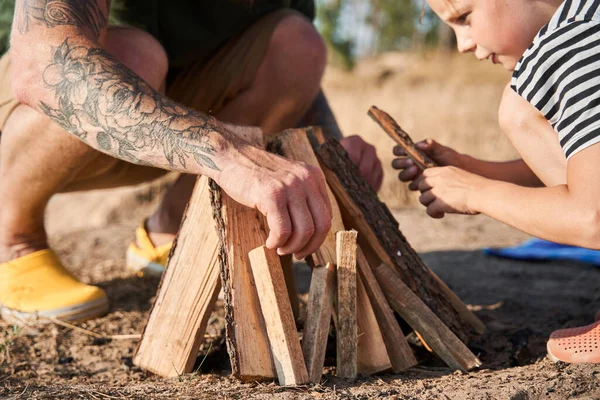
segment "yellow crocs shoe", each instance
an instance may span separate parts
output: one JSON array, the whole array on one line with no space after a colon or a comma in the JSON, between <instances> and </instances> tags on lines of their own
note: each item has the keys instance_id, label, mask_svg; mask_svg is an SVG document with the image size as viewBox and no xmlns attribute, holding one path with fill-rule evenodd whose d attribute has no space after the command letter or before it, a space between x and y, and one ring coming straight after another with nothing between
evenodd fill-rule
<instances>
[{"instance_id":1,"label":"yellow crocs shoe","mask_svg":"<svg viewBox=\"0 0 600 400\"><path fill-rule=\"evenodd\" d=\"M160 276L165 271L169 255L173 242L167 243L156 248L148 236L144 221L141 227L137 228L136 233L136 240L132 242L127 250L126 257L126 262L128 270L139 275Z\"/></svg>"},{"instance_id":2,"label":"yellow crocs shoe","mask_svg":"<svg viewBox=\"0 0 600 400\"><path fill-rule=\"evenodd\" d=\"M109 306L108 299L103 289L81 283L66 270L52 250L48 249L32 253L8 262L0 264L0 315L5 321L16 324L39 323L49 322L44 318L52 318L72 322L81 321L104 315L108 312Z\"/></svg>"}]
</instances>

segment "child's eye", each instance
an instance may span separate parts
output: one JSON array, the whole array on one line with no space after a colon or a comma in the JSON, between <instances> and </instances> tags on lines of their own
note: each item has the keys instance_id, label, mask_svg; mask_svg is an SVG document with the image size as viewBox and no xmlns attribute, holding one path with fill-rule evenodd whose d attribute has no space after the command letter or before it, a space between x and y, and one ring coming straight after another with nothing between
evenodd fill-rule
<instances>
[{"instance_id":1,"label":"child's eye","mask_svg":"<svg viewBox=\"0 0 600 400\"><path fill-rule=\"evenodd\" d=\"M464 24L468 24L469 22L469 17L471 13L469 12L467 12L456 18L455 23L463 25Z\"/></svg>"}]
</instances>

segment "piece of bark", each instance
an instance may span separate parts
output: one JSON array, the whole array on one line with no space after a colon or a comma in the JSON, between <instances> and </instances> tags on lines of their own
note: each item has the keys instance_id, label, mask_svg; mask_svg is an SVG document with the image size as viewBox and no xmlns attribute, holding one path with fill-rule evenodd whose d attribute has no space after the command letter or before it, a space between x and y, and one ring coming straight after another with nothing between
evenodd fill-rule
<instances>
[{"instance_id":1,"label":"piece of bark","mask_svg":"<svg viewBox=\"0 0 600 400\"><path fill-rule=\"evenodd\" d=\"M335 264L329 263L325 266L317 266L313 267L308 299L306 306L306 320L304 326L302 345L303 353L311 383L319 383L321 380L323 369L328 335L330 328L336 281L335 279L336 269Z\"/></svg>"},{"instance_id":2,"label":"piece of bark","mask_svg":"<svg viewBox=\"0 0 600 400\"><path fill-rule=\"evenodd\" d=\"M403 236L394 217L386 206L378 200L377 196L366 182L339 142L330 139L319 147L317 153L322 164L322 169L331 188L334 193L343 212L344 222L348 228L356 229L359 233L359 243L372 266L381 262L394 267L400 275L402 279L440 318L462 340L467 342L473 329L472 325L461 316L471 313L462 302L456 304L436 278ZM456 308L464 309L459 314ZM379 260L372 259L374 254Z\"/></svg>"},{"instance_id":3,"label":"piece of bark","mask_svg":"<svg viewBox=\"0 0 600 400\"><path fill-rule=\"evenodd\" d=\"M218 256L219 240L213 224L208 178L204 176L198 178L189 204L185 212L179 233L173 245L166 270L161 281L158 293L133 360L134 364L144 369L165 377L174 377L184 373L192 372L199 348L203 339L208 321L213 310L220 289Z\"/></svg>"},{"instance_id":4,"label":"piece of bark","mask_svg":"<svg viewBox=\"0 0 600 400\"><path fill-rule=\"evenodd\" d=\"M249 252L249 257L252 271L256 285L262 313L266 326L270 345L280 385L288 386L308 383L309 379L300 344L287 289L279 257L274 250L268 250L264 245Z\"/></svg>"},{"instance_id":5,"label":"piece of bark","mask_svg":"<svg viewBox=\"0 0 600 400\"><path fill-rule=\"evenodd\" d=\"M407 156L414 161L419 168L423 170L427 168L436 166L435 162L419 149L415 145L413 141L410 137L396 122L390 115L374 106L373 106L368 110L368 115L383 128L384 131L398 144L403 148Z\"/></svg>"},{"instance_id":6,"label":"piece of bark","mask_svg":"<svg viewBox=\"0 0 600 400\"><path fill-rule=\"evenodd\" d=\"M382 336L382 332L379 325L371 303L361 278L357 274L357 284L356 288L357 300L357 307L356 314L358 330L357 355L358 373L365 376L384 372L392 370L392 365Z\"/></svg>"},{"instance_id":7,"label":"piece of bark","mask_svg":"<svg viewBox=\"0 0 600 400\"><path fill-rule=\"evenodd\" d=\"M371 301L372 307L378 322L385 346L394 371L397 372L403 371L417 364L417 362L411 349L385 296L373 273L369 264L361 248L357 247L357 264L359 273L360 281L364 282L366 293Z\"/></svg>"},{"instance_id":8,"label":"piece of bark","mask_svg":"<svg viewBox=\"0 0 600 400\"><path fill-rule=\"evenodd\" d=\"M257 210L241 205L233 200L216 185L211 184L211 200L213 213L220 239L220 260L221 280L225 297L226 309L226 341L232 368L232 374L244 381L264 380L275 378L276 372L269 344L264 320L262 316L257 292L248 257L248 252L264 244L268 236L264 228L263 217Z\"/></svg>"},{"instance_id":9,"label":"piece of bark","mask_svg":"<svg viewBox=\"0 0 600 400\"><path fill-rule=\"evenodd\" d=\"M391 306L403 319L412 326L433 350L449 367L462 370L466 372L481 365L479 360L467 347L405 284L397 273L386 265L382 264L372 268L376 278Z\"/></svg>"},{"instance_id":10,"label":"piece of bark","mask_svg":"<svg viewBox=\"0 0 600 400\"><path fill-rule=\"evenodd\" d=\"M337 254L337 318L338 322L337 329L337 377L353 379L356 378L358 370L357 365L358 360L357 351L358 340L357 335L357 286L356 263L356 243L357 231L341 231L336 234L337 242L336 250Z\"/></svg>"}]
</instances>

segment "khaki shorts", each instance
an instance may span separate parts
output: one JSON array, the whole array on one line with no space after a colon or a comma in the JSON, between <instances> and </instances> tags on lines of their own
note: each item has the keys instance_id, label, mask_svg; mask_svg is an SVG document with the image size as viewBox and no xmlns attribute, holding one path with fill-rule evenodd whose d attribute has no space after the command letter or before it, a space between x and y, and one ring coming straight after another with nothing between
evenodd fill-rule
<instances>
[{"instance_id":1,"label":"khaki shorts","mask_svg":"<svg viewBox=\"0 0 600 400\"><path fill-rule=\"evenodd\" d=\"M171 99L202 112L213 114L218 113L228 101L249 87L253 81L266 52L272 33L279 22L288 15L302 15L291 9L282 9L262 18L240 35L226 43L212 58L205 62L190 65L179 70L167 88L166 93ZM62 192L108 188L137 184L156 179L169 171L160 169L132 164L98 152L97 156L78 173L64 188ZM0 131L11 113L19 104L12 93L10 67L10 53L6 53L0 60Z\"/></svg>"}]
</instances>

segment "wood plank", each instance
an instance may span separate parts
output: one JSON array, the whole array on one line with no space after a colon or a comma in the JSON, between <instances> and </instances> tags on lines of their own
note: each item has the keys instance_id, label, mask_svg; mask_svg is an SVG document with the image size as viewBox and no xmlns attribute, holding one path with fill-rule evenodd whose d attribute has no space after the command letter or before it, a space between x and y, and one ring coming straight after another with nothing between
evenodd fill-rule
<instances>
[{"instance_id":1,"label":"wood plank","mask_svg":"<svg viewBox=\"0 0 600 400\"><path fill-rule=\"evenodd\" d=\"M310 382L317 383L321 381L326 349L328 335L330 328L334 296L336 284L336 265L329 263L325 266L317 266L313 268L309 293L309 296L306 307L307 313L302 342L302 349L308 372Z\"/></svg>"},{"instance_id":2,"label":"wood plank","mask_svg":"<svg viewBox=\"0 0 600 400\"><path fill-rule=\"evenodd\" d=\"M221 278L226 304L226 341L232 368L232 374L244 381L267 380L277 376L268 340L266 327L261 311L255 282L252 274L248 252L264 244L268 236L261 215L257 210L241 205L233 200L216 185L212 183L211 188L213 215L215 219L220 239L220 260Z\"/></svg>"},{"instance_id":3,"label":"wood plank","mask_svg":"<svg viewBox=\"0 0 600 400\"><path fill-rule=\"evenodd\" d=\"M413 141L410 137L397 123L390 115L374 106L373 106L368 110L368 115L383 128L384 131L398 144L403 148L407 156L414 161L417 166L422 170L427 168L436 166L433 160L418 148L415 145Z\"/></svg>"},{"instance_id":4,"label":"wood plank","mask_svg":"<svg viewBox=\"0 0 600 400\"><path fill-rule=\"evenodd\" d=\"M359 272L360 281L364 282L365 291L369 298L375 314L392 367L395 372L403 371L417 364L417 362L411 349L386 298L372 271L370 266L361 248L357 248L357 264Z\"/></svg>"},{"instance_id":5,"label":"wood plank","mask_svg":"<svg viewBox=\"0 0 600 400\"><path fill-rule=\"evenodd\" d=\"M337 317L338 321L337 330L337 377L353 379L356 378L358 370L357 357L357 347L358 343L357 332L357 306L356 308L357 294L356 255L356 246L357 231L341 231L336 233L337 243Z\"/></svg>"},{"instance_id":6,"label":"wood plank","mask_svg":"<svg viewBox=\"0 0 600 400\"><path fill-rule=\"evenodd\" d=\"M440 358L451 368L468 371L482 364L479 360L466 346L407 286L396 272L385 264L373 267L374 274L392 308L414 328Z\"/></svg>"},{"instance_id":7,"label":"wood plank","mask_svg":"<svg viewBox=\"0 0 600 400\"><path fill-rule=\"evenodd\" d=\"M264 245L249 252L249 257L252 271L257 290L263 317L265 321L270 345L278 378L280 384L285 386L307 384L309 380L301 348L280 260L275 250L269 250Z\"/></svg>"},{"instance_id":8,"label":"wood plank","mask_svg":"<svg viewBox=\"0 0 600 400\"><path fill-rule=\"evenodd\" d=\"M208 178L203 176L198 178L189 204L184 214L180 231L173 245L167 268L162 278L158 293L133 360L134 364L144 369L165 377L174 377L184 373L192 372L199 348L203 339L208 321L213 310L220 289L218 255L219 240L213 224Z\"/></svg>"},{"instance_id":9,"label":"wood plank","mask_svg":"<svg viewBox=\"0 0 600 400\"><path fill-rule=\"evenodd\" d=\"M359 242L372 266L376 261L368 257L373 254L386 264L394 267L404 281L440 318L444 323L464 341L468 341L473 330L472 324L461 316L472 314L462 302L456 303L440 283L407 241L398 228L398 224L387 207L379 201L376 195L361 176L359 171L349 158L342 146L336 140L330 140L320 146L318 153L326 178L340 205L346 226L355 229L360 233Z\"/></svg>"},{"instance_id":10,"label":"wood plank","mask_svg":"<svg viewBox=\"0 0 600 400\"><path fill-rule=\"evenodd\" d=\"M379 326L372 306L361 278L357 274L357 311L356 309L358 332L357 354L358 372L362 375L370 375L385 372L392 369L392 365L383 340L382 333Z\"/></svg>"}]
</instances>

